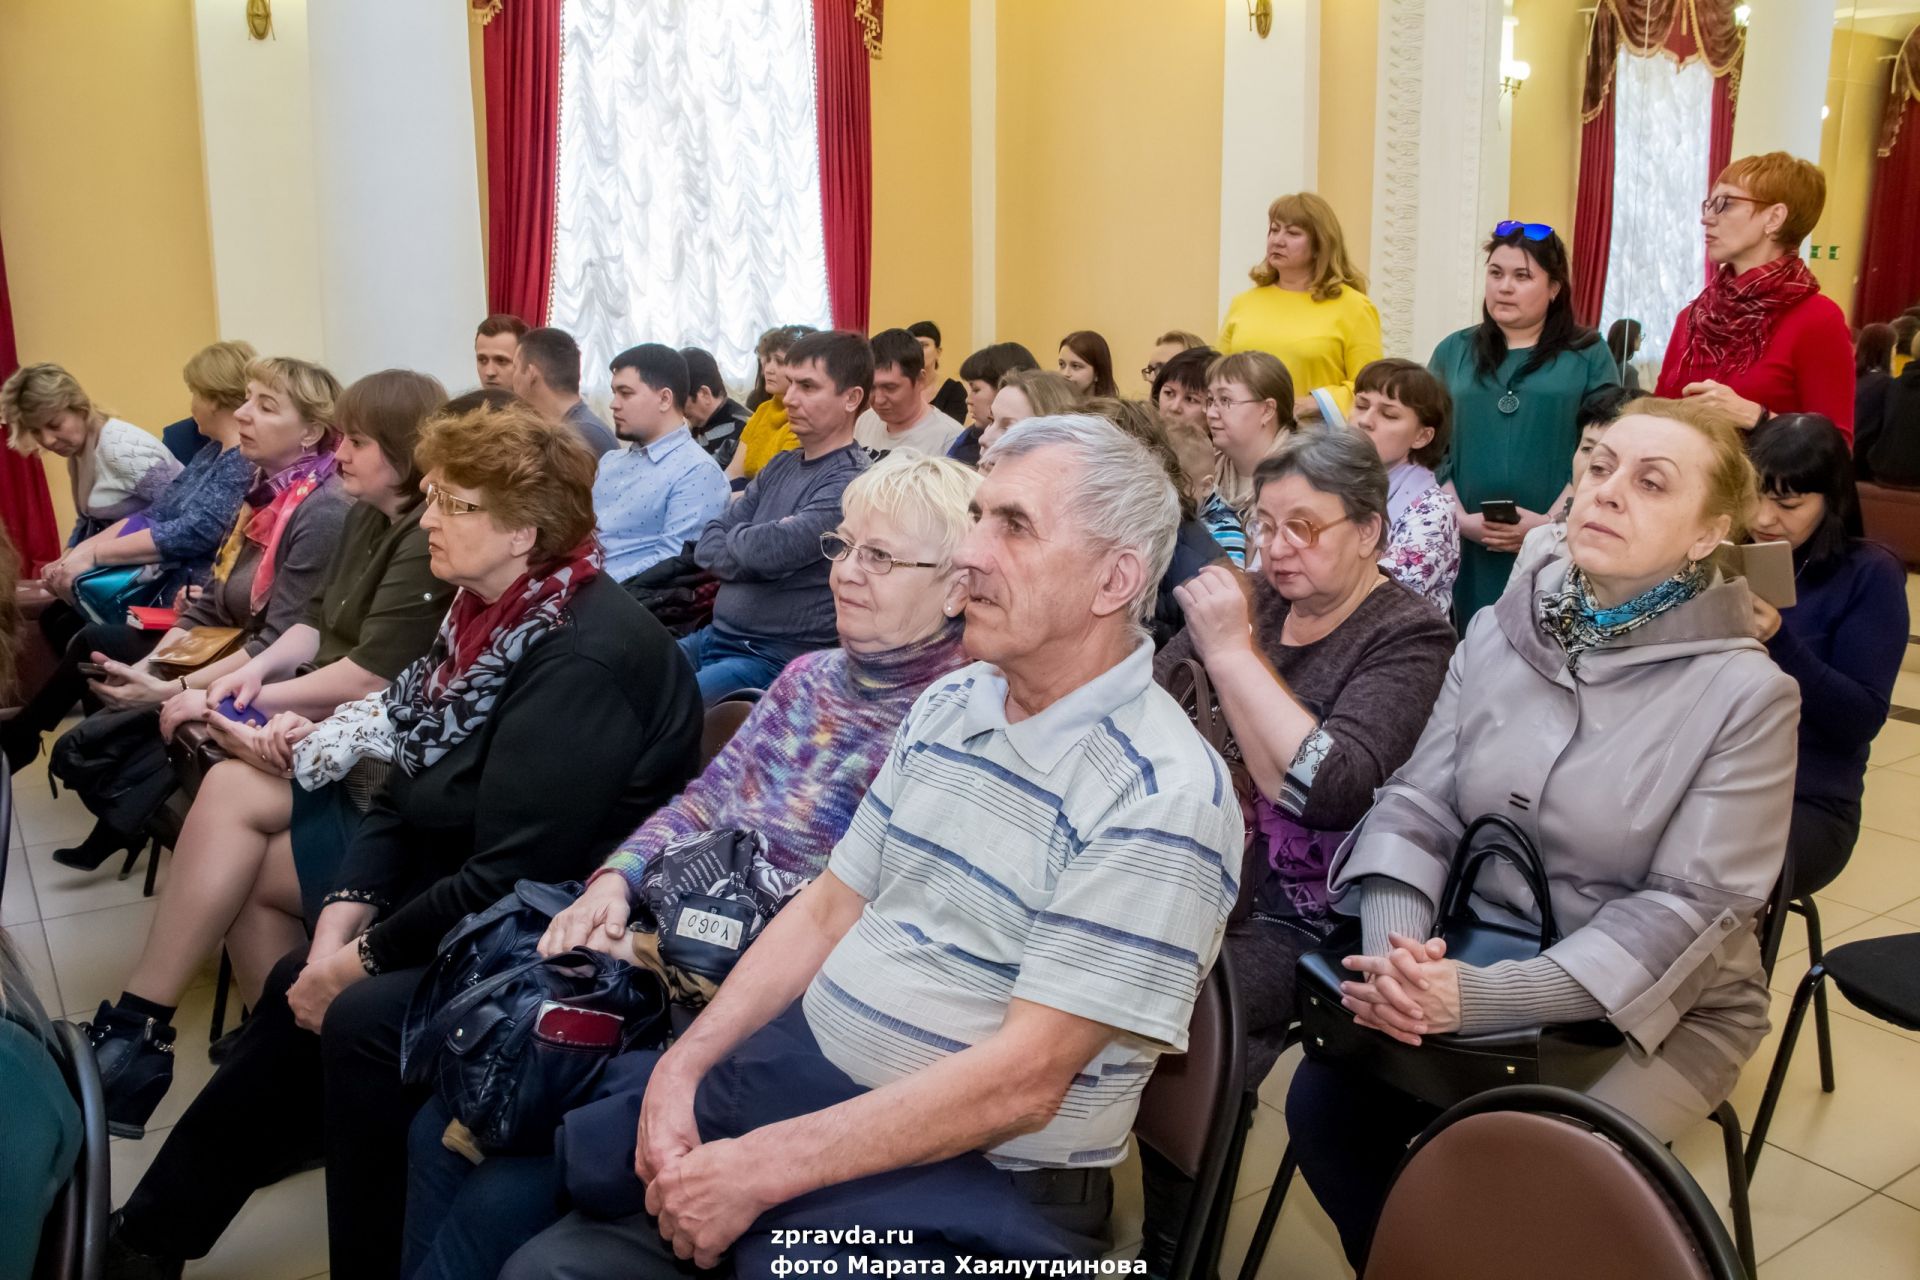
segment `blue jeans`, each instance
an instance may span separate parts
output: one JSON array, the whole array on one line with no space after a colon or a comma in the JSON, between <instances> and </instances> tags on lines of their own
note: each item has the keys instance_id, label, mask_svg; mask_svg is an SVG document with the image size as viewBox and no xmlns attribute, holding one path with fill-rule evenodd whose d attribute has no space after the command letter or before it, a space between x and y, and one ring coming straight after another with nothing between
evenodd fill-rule
<instances>
[{"instance_id":1,"label":"blue jeans","mask_svg":"<svg viewBox=\"0 0 1920 1280\"><path fill-rule=\"evenodd\" d=\"M451 1114L436 1096L423 1106L413 1122L409 1138L405 1242L401 1275L408 1280L468 1280L472 1277L493 1277L517 1247L560 1219L561 1168L554 1156L490 1156L477 1167L440 1143Z\"/></svg>"},{"instance_id":2,"label":"blue jeans","mask_svg":"<svg viewBox=\"0 0 1920 1280\"><path fill-rule=\"evenodd\" d=\"M704 704L710 707L727 695L743 689L763 690L768 687L790 661L815 647L741 635L712 624L679 639L681 651L695 670Z\"/></svg>"}]
</instances>

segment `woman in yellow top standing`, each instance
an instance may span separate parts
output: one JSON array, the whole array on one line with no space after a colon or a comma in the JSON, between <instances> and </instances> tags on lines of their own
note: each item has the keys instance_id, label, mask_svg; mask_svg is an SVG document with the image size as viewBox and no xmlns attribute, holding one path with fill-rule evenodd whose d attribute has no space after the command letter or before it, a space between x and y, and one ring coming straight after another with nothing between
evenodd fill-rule
<instances>
[{"instance_id":1,"label":"woman in yellow top standing","mask_svg":"<svg viewBox=\"0 0 1920 1280\"><path fill-rule=\"evenodd\" d=\"M788 351L799 338L815 330L808 325L787 325L770 329L760 337L757 351L766 398L756 405L741 431L739 446L726 471L736 493L778 454L799 447L799 440L790 428L783 397L788 381L785 362Z\"/></svg>"},{"instance_id":2,"label":"woman in yellow top standing","mask_svg":"<svg viewBox=\"0 0 1920 1280\"><path fill-rule=\"evenodd\" d=\"M1295 417L1318 415L1312 392L1325 389L1343 414L1351 410L1354 380L1360 368L1383 355L1379 312L1365 294L1366 278L1349 259L1340 225L1330 205L1317 194L1304 192L1281 196L1270 205L1265 257L1248 273L1256 286L1233 298L1224 321L1219 348L1223 354L1254 350L1274 354L1286 367L1296 390Z\"/></svg>"}]
</instances>

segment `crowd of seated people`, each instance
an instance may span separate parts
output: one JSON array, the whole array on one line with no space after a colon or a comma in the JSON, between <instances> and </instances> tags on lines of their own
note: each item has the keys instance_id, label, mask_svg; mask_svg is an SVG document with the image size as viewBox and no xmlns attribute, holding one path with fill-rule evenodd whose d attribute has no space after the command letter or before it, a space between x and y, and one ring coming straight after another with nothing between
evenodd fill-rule
<instances>
[{"instance_id":1,"label":"crowd of seated people","mask_svg":"<svg viewBox=\"0 0 1920 1280\"><path fill-rule=\"evenodd\" d=\"M66 664L5 731L16 768L77 701L89 712L56 758L103 820L67 861L91 866L138 837L150 799L175 785L167 737L207 756L143 956L90 1026L117 1133L138 1134L170 1082L174 1008L198 967L224 943L250 1013L115 1220L112 1276L167 1276L208 1251L253 1191L322 1158L333 1271L363 1277L762 1275L783 1261L1096 1258L1138 1103L1159 1056L1183 1051L1196 994L1220 953L1235 966L1252 1084L1272 1070L1295 1014L1295 962L1356 926L1345 996L1359 1024L1412 1046L1431 1035L1607 1018L1633 1048L1591 1090L1667 1140L1723 1102L1767 1028L1755 920L1782 875L1801 896L1837 876L1857 839L1868 746L1886 717L1909 623L1900 565L1862 536L1848 413L1833 408L1832 317L1791 246L1825 195L1813 166L1771 155L1730 165L1702 212L1719 267L1668 343L1661 398L1633 396L1609 344L1573 319L1566 245L1550 226L1507 220L1486 241L1483 318L1427 352L1382 354L1379 319L1327 203L1308 192L1273 202L1264 253L1215 344L1169 329L1144 354L1145 398L1122 396L1101 334L1071 332L1048 371L1018 342L983 344L945 380L933 321L873 333L769 328L741 405L706 348L642 341L611 360L610 434L582 399L579 348L564 331L491 315L474 335L478 391L449 402L434 380L394 369L340 389L322 368L221 343L187 366L203 446L179 472L50 365L0 387L15 440L69 457L80 524L46 583L64 603L93 566L154 564L155 591L189 590L165 636L54 605L40 623ZM447 931L525 882L586 882L538 941L547 957L585 947L665 985L679 1012L671 1039L617 1055L540 1150L479 1153L448 1098L401 1077L401 1021ZM1364 1074L1310 1057L1287 1096L1299 1164L1357 1267L1399 1154L1436 1111ZM1513 816L1541 846L1562 939L1529 961L1465 966L1432 935L1455 839L1485 813ZM721 843L747 849L768 920L722 980L690 981L663 959L659 878ZM712 578L711 616L675 640L621 585L671 560ZM1172 1162L1144 1149L1146 1273L1164 1275L1193 1186ZM1722 542L1789 543L1799 595L1779 608L1750 591ZM241 648L178 674L147 657L200 629L232 628ZM1199 666L1225 725L1216 752L1173 698ZM880 1245L782 1241L787 1229L845 1222L907 1231ZM758 702L702 768L703 710L743 695ZM1481 897L1532 922L1539 908L1503 883ZM68 1142L57 1123L34 1139L56 1167Z\"/></svg>"}]
</instances>

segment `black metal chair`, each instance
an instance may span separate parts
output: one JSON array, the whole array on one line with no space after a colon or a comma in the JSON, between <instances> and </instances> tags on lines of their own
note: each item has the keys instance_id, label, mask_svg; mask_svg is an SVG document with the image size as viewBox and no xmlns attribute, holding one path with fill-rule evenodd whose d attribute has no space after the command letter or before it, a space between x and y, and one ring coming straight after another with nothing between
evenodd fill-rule
<instances>
[{"instance_id":1,"label":"black metal chair","mask_svg":"<svg viewBox=\"0 0 1920 1280\"><path fill-rule=\"evenodd\" d=\"M1920 1031L1920 931L1842 944L1814 963L1797 986L1748 1144L1748 1170L1756 1166L1777 1105L1808 1004L1823 994L1826 980L1830 977L1846 998L1863 1011L1905 1030ZM1830 1061L1823 1054L1822 1087L1825 1092L1833 1091Z\"/></svg>"},{"instance_id":2,"label":"black metal chair","mask_svg":"<svg viewBox=\"0 0 1920 1280\"><path fill-rule=\"evenodd\" d=\"M44 1225L32 1280L98 1280L103 1275L111 1201L109 1145L103 1089L97 1063L82 1033L72 1022L54 1021L54 1056L81 1110L83 1133L82 1147L71 1176L58 1193Z\"/></svg>"},{"instance_id":3,"label":"black metal chair","mask_svg":"<svg viewBox=\"0 0 1920 1280\"><path fill-rule=\"evenodd\" d=\"M1573 1090L1525 1085L1487 1091L1449 1109L1413 1142L1395 1175L1370 1243L1365 1271L1368 1280L1503 1280L1551 1274L1560 1280L1631 1276L1646 1280L1734 1280L1748 1273L1711 1203L1684 1167L1653 1135L1613 1107Z\"/></svg>"},{"instance_id":4,"label":"black metal chair","mask_svg":"<svg viewBox=\"0 0 1920 1280\"><path fill-rule=\"evenodd\" d=\"M13 820L13 796L10 770L0 768L0 895L4 892L10 858L10 848Z\"/></svg>"},{"instance_id":5,"label":"black metal chair","mask_svg":"<svg viewBox=\"0 0 1920 1280\"><path fill-rule=\"evenodd\" d=\"M1160 1058L1142 1094L1133 1129L1136 1137L1194 1182L1184 1221L1179 1225L1169 1280L1193 1280L1212 1275L1237 1179L1239 1153L1243 1145L1242 1104L1245 1093L1245 1029L1231 963L1223 949L1198 994L1190 1023L1187 1052Z\"/></svg>"}]
</instances>

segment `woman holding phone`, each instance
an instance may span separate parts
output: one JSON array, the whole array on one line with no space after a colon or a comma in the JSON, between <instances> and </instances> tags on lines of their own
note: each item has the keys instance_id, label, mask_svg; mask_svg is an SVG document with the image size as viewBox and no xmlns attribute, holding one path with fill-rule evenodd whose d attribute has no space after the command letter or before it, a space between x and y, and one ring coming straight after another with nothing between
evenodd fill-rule
<instances>
[{"instance_id":1,"label":"woman holding phone","mask_svg":"<svg viewBox=\"0 0 1920 1280\"><path fill-rule=\"evenodd\" d=\"M1447 387L1453 400L1455 431L1451 454L1439 473L1460 506L1461 563L1453 594L1457 623L1463 632L1475 612L1496 600L1505 588L1524 535L1545 522L1566 491L1566 461L1579 442L1578 409L1593 388L1620 382L1606 344L1574 318L1568 256L1561 238L1547 225L1509 220L1498 223L1485 247L1487 259L1482 323L1443 338L1429 360L1429 368Z\"/></svg>"},{"instance_id":2,"label":"woman holding phone","mask_svg":"<svg viewBox=\"0 0 1920 1280\"><path fill-rule=\"evenodd\" d=\"M1750 437L1750 456L1759 474L1760 498L1752 526L1753 541L1780 541L1791 545L1796 603L1782 610L1754 597L1753 628L1782 671L1795 679L1801 689L1798 760L1787 852L1794 898L1821 891L1841 873L1858 838L1864 777L1871 743L1885 722L1910 627L1904 568L1888 550L1864 540L1852 462L1846 439L1830 420L1818 414L1784 414L1766 421Z\"/></svg>"}]
</instances>

